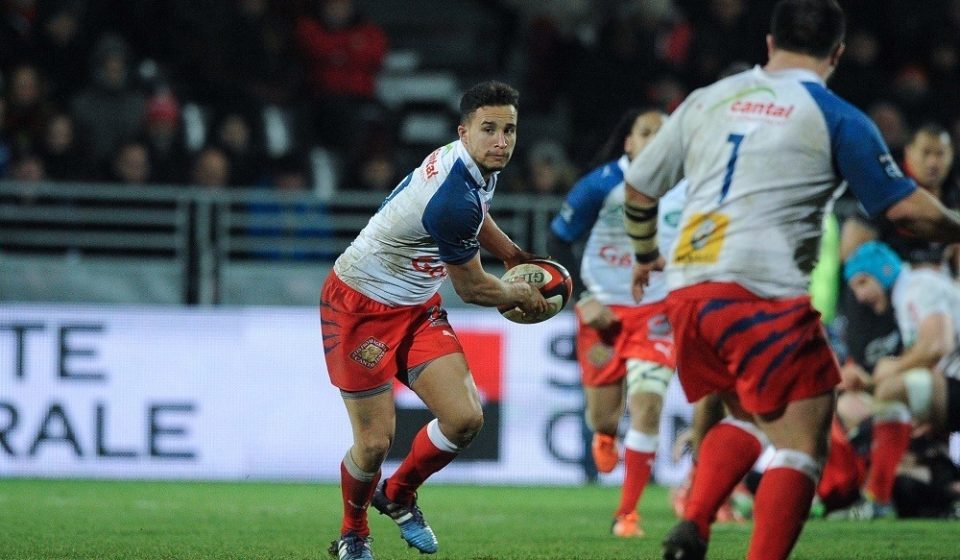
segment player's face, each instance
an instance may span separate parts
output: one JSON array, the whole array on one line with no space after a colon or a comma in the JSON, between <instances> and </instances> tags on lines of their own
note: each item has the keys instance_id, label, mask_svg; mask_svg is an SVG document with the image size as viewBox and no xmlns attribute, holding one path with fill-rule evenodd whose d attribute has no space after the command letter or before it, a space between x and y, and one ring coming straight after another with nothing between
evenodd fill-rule
<instances>
[{"instance_id":1,"label":"player's face","mask_svg":"<svg viewBox=\"0 0 960 560\"><path fill-rule=\"evenodd\" d=\"M927 187L938 187L942 185L950 170L953 157L953 152L949 136L945 133L941 135L934 135L923 132L918 134L912 142L905 147L905 157L907 166L918 182Z\"/></svg>"},{"instance_id":2,"label":"player's face","mask_svg":"<svg viewBox=\"0 0 960 560\"><path fill-rule=\"evenodd\" d=\"M654 136L660 129L666 117L658 111L650 111L639 115L635 121L629 135L625 138L624 151L632 161L646 146Z\"/></svg>"},{"instance_id":3,"label":"player's face","mask_svg":"<svg viewBox=\"0 0 960 560\"><path fill-rule=\"evenodd\" d=\"M879 281L869 274L860 273L855 275L849 280L849 285L857 300L861 303L870 306L877 315L883 314L886 310L889 303L886 293Z\"/></svg>"},{"instance_id":4,"label":"player's face","mask_svg":"<svg viewBox=\"0 0 960 560\"><path fill-rule=\"evenodd\" d=\"M468 152L479 167L484 177L489 177L490 173L504 169L511 157L516 144L517 132L517 109L511 105L487 106L478 108L469 120L458 127L459 137Z\"/></svg>"}]
</instances>

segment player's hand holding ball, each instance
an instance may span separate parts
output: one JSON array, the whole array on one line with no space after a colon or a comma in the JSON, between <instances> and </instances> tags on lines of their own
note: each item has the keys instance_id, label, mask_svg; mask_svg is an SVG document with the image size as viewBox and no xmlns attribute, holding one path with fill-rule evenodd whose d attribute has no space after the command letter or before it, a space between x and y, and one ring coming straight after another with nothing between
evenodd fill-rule
<instances>
[{"instance_id":1,"label":"player's hand holding ball","mask_svg":"<svg viewBox=\"0 0 960 560\"><path fill-rule=\"evenodd\" d=\"M506 283L524 283L530 286L540 294L541 298L534 298L538 301L530 301L531 307L523 304L515 306L502 306L497 308L505 318L516 323L529 324L540 323L558 314L564 307L572 294L572 280L567 270L561 264L549 259L534 259L509 269L501 278ZM544 308L540 303L541 299L547 304Z\"/></svg>"}]
</instances>

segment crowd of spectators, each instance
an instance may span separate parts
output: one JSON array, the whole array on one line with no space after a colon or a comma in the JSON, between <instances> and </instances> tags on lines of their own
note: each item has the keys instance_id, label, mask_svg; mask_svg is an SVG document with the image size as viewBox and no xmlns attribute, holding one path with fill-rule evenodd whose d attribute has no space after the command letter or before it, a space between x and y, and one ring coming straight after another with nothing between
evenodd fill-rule
<instances>
[{"instance_id":1,"label":"crowd of spectators","mask_svg":"<svg viewBox=\"0 0 960 560\"><path fill-rule=\"evenodd\" d=\"M410 44L397 16L398 3L350 0L166 0L1 0L0 15L0 179L274 187L293 162L309 176L308 152L317 145L333 153L342 166L340 189L388 190L406 170L394 155L399 143L396 120L377 98L376 80L395 42ZM585 168L616 119L627 106L654 106L671 111L693 89L710 82L731 66L763 63L767 54L762 41L774 0L558 0L536 3L519 0L477 2L500 32L489 41L496 53L492 66L480 68L446 67L465 83L480 78L502 78L521 89L521 139L516 162L504 173L503 188L508 191L562 194ZM960 139L960 0L931 0L909 3L892 0L840 0L850 18L846 54L830 87L871 115L894 150L899 152L914 127L934 120ZM540 137L526 134L527 123L543 132ZM468 22L436 22L440 25L473 25Z\"/></svg>"}]
</instances>

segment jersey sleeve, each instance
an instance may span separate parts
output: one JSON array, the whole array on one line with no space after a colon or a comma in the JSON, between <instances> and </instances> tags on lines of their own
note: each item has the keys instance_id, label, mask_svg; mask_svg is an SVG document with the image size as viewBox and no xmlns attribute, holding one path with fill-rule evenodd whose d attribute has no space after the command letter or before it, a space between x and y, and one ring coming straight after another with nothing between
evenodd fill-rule
<instances>
[{"instance_id":1,"label":"jersey sleeve","mask_svg":"<svg viewBox=\"0 0 960 560\"><path fill-rule=\"evenodd\" d=\"M596 221L605 199L610 190L610 180L617 184L622 180L622 176L616 163L610 163L580 179L568 194L559 213L551 223L551 231L565 242L572 243L582 238L592 227ZM615 174L616 178L609 178L607 174Z\"/></svg>"},{"instance_id":2,"label":"jersey sleeve","mask_svg":"<svg viewBox=\"0 0 960 560\"><path fill-rule=\"evenodd\" d=\"M826 118L831 141L831 147L835 163L841 176L846 180L850 189L871 217L882 215L890 206L909 195L917 188L915 182L904 176L873 122L859 110L845 102L818 84L805 84Z\"/></svg>"},{"instance_id":3,"label":"jersey sleeve","mask_svg":"<svg viewBox=\"0 0 960 560\"><path fill-rule=\"evenodd\" d=\"M425 207L421 222L426 231L431 235L438 247L440 259L445 263L458 265L468 262L479 252L479 244L477 234L483 220L483 213L479 196L463 179L451 174L429 201Z\"/></svg>"},{"instance_id":4,"label":"jersey sleeve","mask_svg":"<svg viewBox=\"0 0 960 560\"><path fill-rule=\"evenodd\" d=\"M937 282L920 281L911 287L905 298L906 311L918 326L925 319L933 315L941 314L947 316L951 316L950 295L944 292L942 288Z\"/></svg>"}]
</instances>

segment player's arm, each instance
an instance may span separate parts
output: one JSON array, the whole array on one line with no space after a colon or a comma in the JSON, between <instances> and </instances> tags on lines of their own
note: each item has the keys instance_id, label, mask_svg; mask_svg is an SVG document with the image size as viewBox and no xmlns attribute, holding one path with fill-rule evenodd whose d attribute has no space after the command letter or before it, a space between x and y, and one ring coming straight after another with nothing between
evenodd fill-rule
<instances>
[{"instance_id":1,"label":"player's arm","mask_svg":"<svg viewBox=\"0 0 960 560\"><path fill-rule=\"evenodd\" d=\"M523 250L502 231L490 215L486 214L477 237L480 246L505 263L506 268L511 268L521 263L539 257L534 254Z\"/></svg>"},{"instance_id":2,"label":"player's arm","mask_svg":"<svg viewBox=\"0 0 960 560\"><path fill-rule=\"evenodd\" d=\"M464 302L489 307L511 305L519 308L526 313L538 314L546 311L548 307L547 303L537 289L525 282L510 283L504 282L495 276L484 271L481 264L479 251L471 259L461 264L446 263L446 268L455 290Z\"/></svg>"},{"instance_id":3,"label":"player's arm","mask_svg":"<svg viewBox=\"0 0 960 560\"><path fill-rule=\"evenodd\" d=\"M950 242L960 242L960 215L948 209L926 190L917 188L914 181L903 176L882 139L875 125L861 113L846 111L842 118L838 117L831 131L832 148L841 174L847 181L850 188L870 216L884 215L898 227L905 229L918 237L931 241Z\"/></svg>"},{"instance_id":4,"label":"player's arm","mask_svg":"<svg viewBox=\"0 0 960 560\"><path fill-rule=\"evenodd\" d=\"M841 261L845 261L855 249L864 243L878 238L878 232L858 216L851 216L846 219L841 227L839 254Z\"/></svg>"},{"instance_id":5,"label":"player's arm","mask_svg":"<svg viewBox=\"0 0 960 560\"><path fill-rule=\"evenodd\" d=\"M950 315L944 313L934 313L923 318L918 327L916 342L899 356L894 357L880 358L874 370L874 378L876 382L907 371L914 368L925 368L932 369L941 359L952 351L955 346L955 333Z\"/></svg>"},{"instance_id":6,"label":"player's arm","mask_svg":"<svg viewBox=\"0 0 960 560\"><path fill-rule=\"evenodd\" d=\"M913 193L894 204L886 211L886 215L893 223L917 236L930 241L937 241L951 243L960 242L960 216L956 211L948 209L935 197L924 189L916 189Z\"/></svg>"},{"instance_id":7,"label":"player's arm","mask_svg":"<svg viewBox=\"0 0 960 560\"><path fill-rule=\"evenodd\" d=\"M658 207L657 200L683 178L683 165L682 122L697 96L696 92L689 96L665 122L658 133L631 163L625 175L624 225L633 245L635 260L632 282L632 294L638 304L643 296L644 288L649 282L649 275L654 270L662 270L665 262L660 255L656 236Z\"/></svg>"},{"instance_id":8,"label":"player's arm","mask_svg":"<svg viewBox=\"0 0 960 560\"><path fill-rule=\"evenodd\" d=\"M632 243L635 261L632 278L632 294L636 302L640 302L643 296L644 288L648 285L650 273L655 270L663 270L664 261L660 254L657 241L658 204L657 200L632 188L627 188L624 207L624 223L626 232Z\"/></svg>"}]
</instances>

